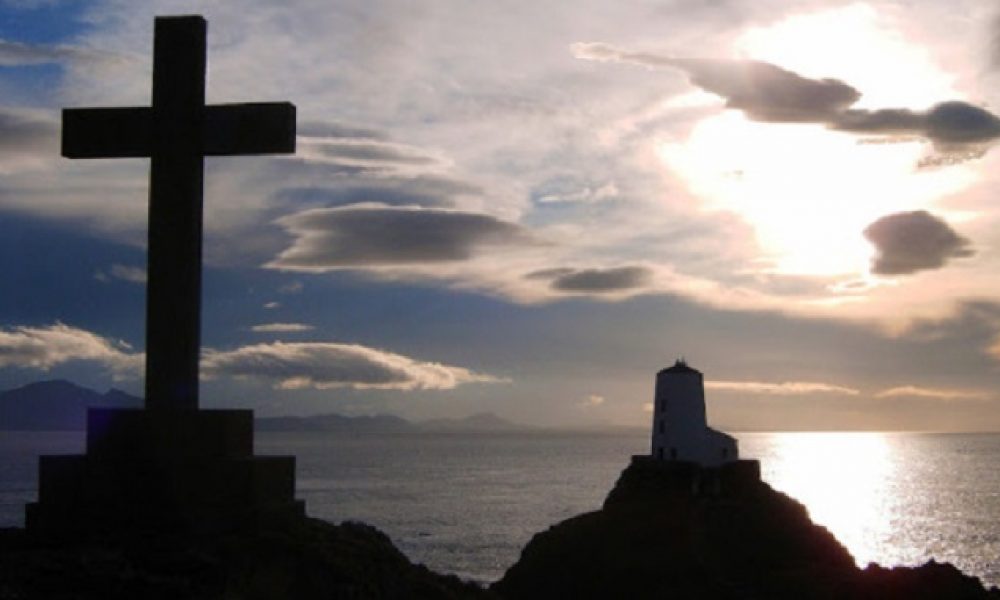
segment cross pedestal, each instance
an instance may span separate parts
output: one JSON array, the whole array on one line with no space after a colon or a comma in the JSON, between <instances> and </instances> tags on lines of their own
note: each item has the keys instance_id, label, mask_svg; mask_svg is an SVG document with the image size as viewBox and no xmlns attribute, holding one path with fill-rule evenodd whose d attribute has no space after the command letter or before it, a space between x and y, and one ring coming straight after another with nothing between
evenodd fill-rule
<instances>
[{"instance_id":1,"label":"cross pedestal","mask_svg":"<svg viewBox=\"0 0 1000 600\"><path fill-rule=\"evenodd\" d=\"M39 463L39 501L26 507L27 530L43 534L101 532L141 529L167 530L228 527L269 516L302 516L305 506L294 498L294 457L254 457L252 410L198 410L198 369L200 338L203 176L203 156L295 152L295 106L286 103L205 106L206 22L201 16L163 17L155 19L152 107L67 109L63 111L62 154L69 158L150 157L145 410L89 410L85 456L42 456Z\"/></svg>"},{"instance_id":2,"label":"cross pedestal","mask_svg":"<svg viewBox=\"0 0 1000 600\"><path fill-rule=\"evenodd\" d=\"M30 532L48 537L57 537L124 532L193 531L222 531L274 520L304 516L304 504L294 499L295 458L283 456L253 456L253 414L248 410L157 411L143 410L91 409L88 414L86 455L46 456L40 457L38 502L26 506L26 527Z\"/></svg>"}]
</instances>

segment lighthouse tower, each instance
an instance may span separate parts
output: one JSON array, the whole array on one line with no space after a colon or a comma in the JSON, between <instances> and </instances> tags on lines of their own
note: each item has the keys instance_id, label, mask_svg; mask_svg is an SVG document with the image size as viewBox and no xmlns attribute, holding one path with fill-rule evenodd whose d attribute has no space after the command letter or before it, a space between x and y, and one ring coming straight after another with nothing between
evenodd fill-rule
<instances>
[{"instance_id":1,"label":"lighthouse tower","mask_svg":"<svg viewBox=\"0 0 1000 600\"><path fill-rule=\"evenodd\" d=\"M656 377L652 437L652 457L659 460L693 462L702 466L715 467L739 459L736 441L733 437L707 426L703 379L701 372L687 365L681 358L673 366L660 370Z\"/></svg>"}]
</instances>

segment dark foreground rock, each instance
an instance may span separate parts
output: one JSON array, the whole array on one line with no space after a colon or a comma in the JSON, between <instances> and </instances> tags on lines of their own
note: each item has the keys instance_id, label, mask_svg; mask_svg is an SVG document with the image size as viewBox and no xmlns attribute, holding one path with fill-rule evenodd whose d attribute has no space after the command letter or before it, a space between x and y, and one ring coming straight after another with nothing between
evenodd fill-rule
<instances>
[{"instance_id":1,"label":"dark foreground rock","mask_svg":"<svg viewBox=\"0 0 1000 600\"><path fill-rule=\"evenodd\" d=\"M361 523L330 524L316 519L303 519L278 527L260 528L251 532L205 535L120 536L84 542L44 542L31 539L22 529L0 529L0 600L44 598L61 599L280 599L490 598L496 596L456 577L437 574L421 565L413 565L381 531Z\"/></svg>"},{"instance_id":2,"label":"dark foreground rock","mask_svg":"<svg viewBox=\"0 0 1000 600\"><path fill-rule=\"evenodd\" d=\"M827 530L812 523L803 505L761 482L756 461L741 461L719 469L702 469L692 464L655 462L638 456L622 474L601 510L576 516L534 536L523 551L520 559L491 589L508 599L557 598L615 598L780 599L784 598L943 599L1000 598L1000 591L984 589L978 579L964 575L952 565L931 562L921 567L884 569L875 565L859 570L848 552Z\"/></svg>"}]
</instances>

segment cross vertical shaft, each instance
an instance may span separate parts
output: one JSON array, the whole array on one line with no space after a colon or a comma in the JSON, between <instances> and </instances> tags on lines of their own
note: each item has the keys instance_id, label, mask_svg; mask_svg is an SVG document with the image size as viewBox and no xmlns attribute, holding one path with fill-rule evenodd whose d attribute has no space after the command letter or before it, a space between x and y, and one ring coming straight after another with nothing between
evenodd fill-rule
<instances>
[{"instance_id":1,"label":"cross vertical shaft","mask_svg":"<svg viewBox=\"0 0 1000 600\"><path fill-rule=\"evenodd\" d=\"M146 407L150 409L198 409L198 363L200 351L200 313L202 234L204 116L206 53L206 23L201 17L159 18L155 23L152 109L153 119L149 203L147 311L145 389Z\"/></svg>"},{"instance_id":2,"label":"cross vertical shaft","mask_svg":"<svg viewBox=\"0 0 1000 600\"><path fill-rule=\"evenodd\" d=\"M253 103L205 106L206 21L197 16L155 18L152 107L76 108L63 110L62 152L67 158L151 158L149 202L145 396L148 410L197 410L199 381L203 181L204 156L294 153L296 109L291 103Z\"/></svg>"}]
</instances>

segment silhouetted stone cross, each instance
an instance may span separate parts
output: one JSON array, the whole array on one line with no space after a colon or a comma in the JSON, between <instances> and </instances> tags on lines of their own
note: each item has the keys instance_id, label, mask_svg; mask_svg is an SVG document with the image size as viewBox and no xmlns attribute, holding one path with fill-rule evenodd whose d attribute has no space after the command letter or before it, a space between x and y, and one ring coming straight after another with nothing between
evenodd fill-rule
<instances>
[{"instance_id":1,"label":"silhouetted stone cross","mask_svg":"<svg viewBox=\"0 0 1000 600\"><path fill-rule=\"evenodd\" d=\"M295 106L289 103L269 103L205 106L206 22L199 16L160 17L155 20L152 107L67 109L63 110L62 155L69 158L151 157L149 202L145 401L147 409L196 409L198 405L198 366L200 345L201 261L204 156L295 152Z\"/></svg>"}]
</instances>

